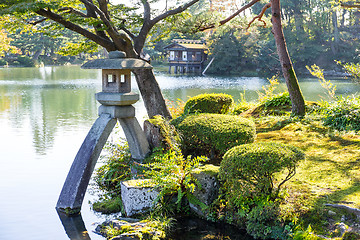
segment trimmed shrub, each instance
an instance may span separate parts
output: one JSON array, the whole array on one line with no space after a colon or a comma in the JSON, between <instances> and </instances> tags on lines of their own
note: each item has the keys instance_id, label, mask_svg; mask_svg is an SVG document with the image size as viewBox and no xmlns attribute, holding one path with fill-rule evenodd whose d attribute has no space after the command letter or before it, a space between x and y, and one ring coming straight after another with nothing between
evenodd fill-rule
<instances>
[{"instance_id":1,"label":"trimmed shrub","mask_svg":"<svg viewBox=\"0 0 360 240\"><path fill-rule=\"evenodd\" d=\"M19 56L18 55L17 60L19 63L21 65L25 67L33 67L35 66L34 62L30 57L24 56Z\"/></svg>"},{"instance_id":2,"label":"trimmed shrub","mask_svg":"<svg viewBox=\"0 0 360 240\"><path fill-rule=\"evenodd\" d=\"M7 61L3 60L5 59L0 59L0 66L4 66L7 65Z\"/></svg>"},{"instance_id":3,"label":"trimmed shrub","mask_svg":"<svg viewBox=\"0 0 360 240\"><path fill-rule=\"evenodd\" d=\"M255 106L255 104L249 103L244 101L244 102L237 103L237 104L233 107L232 114L237 115L238 115L244 112L249 110L250 109Z\"/></svg>"},{"instance_id":4,"label":"trimmed shrub","mask_svg":"<svg viewBox=\"0 0 360 240\"><path fill-rule=\"evenodd\" d=\"M323 113L323 121L324 125L335 129L341 131L353 131L360 132L360 97L341 97L341 98L326 108Z\"/></svg>"},{"instance_id":5,"label":"trimmed shrub","mask_svg":"<svg viewBox=\"0 0 360 240\"><path fill-rule=\"evenodd\" d=\"M277 199L281 186L292 177L294 176L297 163L304 158L304 153L295 147L283 144L268 142L262 142L258 143L248 144L234 147L224 154L223 160L220 165L220 170L219 175L222 180L231 184L234 182L241 184L244 190L244 194L247 194L251 197L262 195L265 196L270 196L270 199ZM284 179L276 179L275 174L284 171L282 170L287 170ZM278 183L277 187L274 185Z\"/></svg>"},{"instance_id":6,"label":"trimmed shrub","mask_svg":"<svg viewBox=\"0 0 360 240\"><path fill-rule=\"evenodd\" d=\"M184 108L184 112L189 114L194 113L209 113L224 114L228 112L234 101L231 95L225 94L217 94L214 93L210 94L201 94L193 97L189 99L186 103Z\"/></svg>"},{"instance_id":7,"label":"trimmed shrub","mask_svg":"<svg viewBox=\"0 0 360 240\"><path fill-rule=\"evenodd\" d=\"M266 107L270 107L287 106L291 106L291 102L290 97L288 92L283 92L278 94L277 94L270 97L265 98L263 102L265 106Z\"/></svg>"},{"instance_id":8,"label":"trimmed shrub","mask_svg":"<svg viewBox=\"0 0 360 240\"><path fill-rule=\"evenodd\" d=\"M184 117L181 122L175 121L176 123L175 127L177 128L182 136L182 143L183 149L186 155L190 154L193 155L204 155L213 159L216 160L220 159L225 152L232 147L242 144L254 142L256 134L255 124L251 120L237 116L232 115L210 114L192 114Z\"/></svg>"}]
</instances>

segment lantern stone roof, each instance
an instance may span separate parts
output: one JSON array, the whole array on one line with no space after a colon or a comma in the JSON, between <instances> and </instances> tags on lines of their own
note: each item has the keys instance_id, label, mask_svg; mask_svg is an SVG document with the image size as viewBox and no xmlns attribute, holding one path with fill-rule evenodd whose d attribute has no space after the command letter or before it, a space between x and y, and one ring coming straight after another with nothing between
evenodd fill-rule
<instances>
[{"instance_id":1,"label":"lantern stone roof","mask_svg":"<svg viewBox=\"0 0 360 240\"><path fill-rule=\"evenodd\" d=\"M114 51L109 53L109 58L107 59L98 59L89 61L81 66L81 68L86 69L128 69L132 70L141 69L152 69L153 67L148 63L142 60L133 58L125 58L125 54L121 52L117 51Z\"/></svg>"}]
</instances>

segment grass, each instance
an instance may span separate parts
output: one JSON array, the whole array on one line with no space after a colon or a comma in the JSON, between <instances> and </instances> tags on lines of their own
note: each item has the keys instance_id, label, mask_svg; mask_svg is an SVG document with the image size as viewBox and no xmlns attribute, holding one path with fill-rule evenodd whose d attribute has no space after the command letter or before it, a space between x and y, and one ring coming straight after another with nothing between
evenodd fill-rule
<instances>
[{"instance_id":1,"label":"grass","mask_svg":"<svg viewBox=\"0 0 360 240\"><path fill-rule=\"evenodd\" d=\"M289 181L287 185L289 189L289 201L299 214L299 218L303 223L305 228L309 223L317 234L328 234L334 224L340 221L342 215L350 215L342 210L326 207L325 204L340 204L355 208L360 208L360 136L353 133L342 133L331 131L322 125L320 119L312 115L301 120L293 121L285 116L273 116L261 117L256 119L257 135L256 141L260 142L265 141L273 141L290 144L300 148L306 153L306 159L299 164L295 177ZM346 224L351 225L357 220L352 216L347 216L347 220ZM329 210L338 213L329 217Z\"/></svg>"}]
</instances>

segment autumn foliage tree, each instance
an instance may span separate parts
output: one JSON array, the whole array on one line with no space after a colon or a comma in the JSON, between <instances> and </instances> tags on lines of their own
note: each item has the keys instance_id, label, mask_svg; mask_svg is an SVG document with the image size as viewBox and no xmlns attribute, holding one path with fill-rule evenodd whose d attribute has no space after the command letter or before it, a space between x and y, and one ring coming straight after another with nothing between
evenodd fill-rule
<instances>
[{"instance_id":1,"label":"autumn foliage tree","mask_svg":"<svg viewBox=\"0 0 360 240\"><path fill-rule=\"evenodd\" d=\"M63 27L82 35L88 43L81 46L89 46L89 41L103 47L108 51L120 50L125 52L127 57L138 58L144 58L143 51L147 38L158 24L175 15L181 13L200 0L191 0L174 7L168 6L167 1L163 12L156 11L152 8L149 0L136 1L135 5L129 6L122 4L113 4L108 0L51 0L10 0L0 4L0 15L9 17L9 26L19 26L20 23L35 26L43 25L42 30L51 35L53 29ZM256 20L261 21L266 9L271 8L272 12L273 33L275 38L278 54L292 103L292 113L301 116L305 114L305 104L287 49L281 23L281 17L280 0L270 0L263 8L260 14L250 22L249 26ZM152 70L135 70L134 73L149 116L161 115L165 117L171 117L159 87ZM202 31L224 25L261 0L253 0L248 2L244 1L244 5L237 10L227 18L217 23L197 26L197 30ZM138 14L141 7L143 14Z\"/></svg>"},{"instance_id":2,"label":"autumn foliage tree","mask_svg":"<svg viewBox=\"0 0 360 240\"><path fill-rule=\"evenodd\" d=\"M10 43L12 40L12 39L8 37L6 32L4 30L0 30L0 56L4 56L6 52L9 52L14 53L18 51L16 48L16 47L10 45Z\"/></svg>"},{"instance_id":3,"label":"autumn foliage tree","mask_svg":"<svg viewBox=\"0 0 360 240\"><path fill-rule=\"evenodd\" d=\"M10 0L0 2L0 16L6 16L8 21L4 26L10 29L18 28L22 25L34 26L51 35L54 29L62 28L66 28L83 36L83 41L89 43L81 45L84 46L93 43L92 46L98 45L104 48L108 51L120 50L125 52L127 57L136 58L145 58L142 51L149 35L155 26L171 16L181 13L200 0L190 0L177 6L171 7L166 6L163 12L154 10L148 0L135 1L135 4L131 5L122 3L114 4L108 0L36 0L32 1L28 0ZM165 117L171 118L160 89L154 75L153 70L134 70L135 77L146 108L149 116L161 115ZM142 14L138 13L142 8Z\"/></svg>"}]
</instances>

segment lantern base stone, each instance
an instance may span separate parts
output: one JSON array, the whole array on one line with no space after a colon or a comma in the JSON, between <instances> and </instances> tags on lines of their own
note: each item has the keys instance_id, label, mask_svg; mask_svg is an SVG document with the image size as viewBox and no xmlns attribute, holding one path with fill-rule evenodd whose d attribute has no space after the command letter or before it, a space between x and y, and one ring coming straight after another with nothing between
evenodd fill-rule
<instances>
[{"instance_id":1,"label":"lantern base stone","mask_svg":"<svg viewBox=\"0 0 360 240\"><path fill-rule=\"evenodd\" d=\"M99 116L102 114L108 114L113 118L126 118L135 117L135 108L132 106L110 106L100 105L98 112Z\"/></svg>"}]
</instances>

